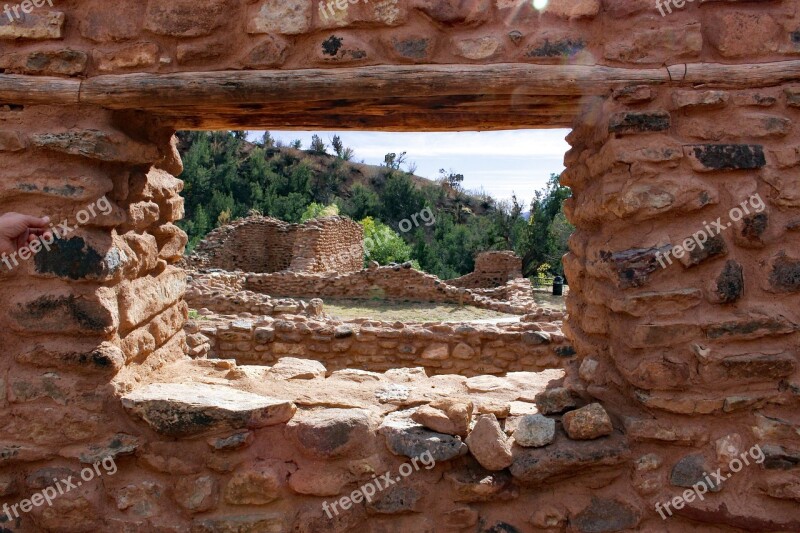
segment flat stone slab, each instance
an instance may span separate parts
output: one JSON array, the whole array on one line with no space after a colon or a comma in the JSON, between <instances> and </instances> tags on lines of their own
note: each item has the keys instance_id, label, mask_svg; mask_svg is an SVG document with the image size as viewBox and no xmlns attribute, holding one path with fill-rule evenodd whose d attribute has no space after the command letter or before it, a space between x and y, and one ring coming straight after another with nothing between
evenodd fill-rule
<instances>
[{"instance_id":1,"label":"flat stone slab","mask_svg":"<svg viewBox=\"0 0 800 533\"><path fill-rule=\"evenodd\" d=\"M184 384L165 383L148 385L122 397L122 405L133 415L137 416L146 422L158 433L174 437L186 437L221 430L254 429L284 423L292 418L297 408L291 401L276 399L233 389L229 387L196 383Z\"/></svg>"},{"instance_id":2,"label":"flat stone slab","mask_svg":"<svg viewBox=\"0 0 800 533\"><path fill-rule=\"evenodd\" d=\"M515 445L513 452L514 459L510 469L511 474L523 485L535 485L554 477L563 476L577 476L583 469L617 465L630 458L630 451L626 438L618 431L609 436L590 441L574 441L567 438L563 433L557 432L555 442L548 446L540 448L523 448Z\"/></svg>"}]
</instances>

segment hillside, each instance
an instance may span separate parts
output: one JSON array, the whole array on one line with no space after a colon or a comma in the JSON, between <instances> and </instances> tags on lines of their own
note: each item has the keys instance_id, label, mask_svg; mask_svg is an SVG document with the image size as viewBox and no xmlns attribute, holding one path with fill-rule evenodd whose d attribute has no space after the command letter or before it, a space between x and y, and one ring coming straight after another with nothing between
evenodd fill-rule
<instances>
[{"instance_id":1,"label":"hillside","mask_svg":"<svg viewBox=\"0 0 800 533\"><path fill-rule=\"evenodd\" d=\"M536 257L551 248L549 225L560 211L565 189L554 183L559 205L549 205L548 226L538 228L538 238L522 206L515 202L499 202L487 195L470 194L459 187L463 176L453 172L443 173L440 180L434 181L416 175L407 167L403 153L387 155L384 165L376 166L352 161L354 151L334 139L333 146L326 146L319 137L310 149L275 144L267 133L262 142L248 142L244 132L179 132L179 148L186 168L181 177L185 182L186 218L181 225L190 237L189 250L211 230L252 211L295 223L322 206L335 205L340 213L357 221L371 218L366 227L369 231L399 233L393 249L379 255L387 260L416 260L421 268L446 279L472 272L475 252L493 249L513 249L524 257L529 272L548 260L560 262L561 243L552 258ZM422 212L433 213L424 223L413 224L404 223ZM537 194L541 205L533 204L532 210L544 208L548 194ZM532 255L537 245L541 250Z\"/></svg>"}]
</instances>

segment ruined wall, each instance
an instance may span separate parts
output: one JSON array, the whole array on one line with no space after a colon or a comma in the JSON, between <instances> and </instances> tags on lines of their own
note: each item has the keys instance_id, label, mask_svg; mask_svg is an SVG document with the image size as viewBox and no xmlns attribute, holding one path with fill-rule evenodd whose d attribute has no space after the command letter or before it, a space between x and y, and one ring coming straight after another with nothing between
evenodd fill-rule
<instances>
[{"instance_id":1,"label":"ruined wall","mask_svg":"<svg viewBox=\"0 0 800 533\"><path fill-rule=\"evenodd\" d=\"M784 86L747 90L674 90L623 86L610 97L590 103L589 120L572 131L563 182L576 193L568 205L568 215L578 229L570 241L571 253L565 262L571 285L566 328L582 359L578 388L625 411L626 434L641 447L657 447L669 478L644 475L634 486L641 497L666 502L665 494L696 482L692 467L729 470L729 458L757 445L768 454L764 465L730 477L715 501L673 512L706 523L771 530L798 527L797 498L790 491L798 470L780 462L797 451L797 406L800 399L797 346L800 335L798 232L800 198L796 173L800 164L796 123L800 115L797 86Z\"/></svg>"},{"instance_id":2,"label":"ruined wall","mask_svg":"<svg viewBox=\"0 0 800 533\"><path fill-rule=\"evenodd\" d=\"M448 285L473 289L480 288L485 288L489 289L503 286L510 281L522 278L522 260L514 252L506 251L499 252L484 252L476 255L474 272L452 280L447 281Z\"/></svg>"},{"instance_id":3,"label":"ruined wall","mask_svg":"<svg viewBox=\"0 0 800 533\"><path fill-rule=\"evenodd\" d=\"M798 5L790 0L670 3L663 17L649 0L552 0L543 14L517 0L359 2L325 16L311 1L158 0L113 2L65 0L9 22L0 14L0 132L2 208L63 219L106 193L115 208L52 248L0 277L3 357L0 361L0 503L12 505L103 457L116 457L120 470L9 521L1 514L2 528L13 531L420 531L637 530L797 531L800 478L797 274L799 77L794 74L800 46ZM566 266L572 288L565 330L581 364L557 375L433 376L403 368L380 375L347 370L323 380L320 369L237 367L229 361L185 361L183 275L172 266L186 239L170 222L180 217L179 166L169 139L177 116L183 127L246 127L263 108L227 107L225 99L199 102L194 110L163 105L160 117L99 109L88 101L106 96L109 106L140 110L164 96L133 91L137 78L118 79L117 74L196 72L198 82L171 89L185 104L213 71L225 79L225 94L245 102L257 92L222 70L274 69L285 71L372 65L401 65L423 81L401 87L405 93L432 83L441 98L409 111L380 91L397 90L397 84L369 82L346 99L300 98L293 109L270 104L274 125L301 126L276 111L306 113L304 126L322 123L413 130L471 123L473 128L575 123L563 181L575 191L568 216L577 227ZM572 97L495 78L469 92L423 75L425 64L446 65L451 76L466 65L559 65L543 78ZM342 497L424 451L435 454L437 467L416 473L369 502L359 501L331 520L322 504ZM716 469L726 480L701 500L674 507L666 523L655 510ZM722 236L677 252L664 270L656 257L717 220ZM766 209L729 222L731 210L758 192ZM730 461L758 444L765 458L735 473ZM537 410L547 416L527 421L518 435L508 421ZM575 65L619 66L630 74L594 68L588 78ZM606 92L597 88L618 79L641 80ZM358 116L331 113L348 102ZM502 113L491 105L494 100L510 102ZM787 63L769 74L766 62ZM579 411L582 402L603 403ZM576 118L574 100L585 107Z\"/></svg>"},{"instance_id":4,"label":"ruined wall","mask_svg":"<svg viewBox=\"0 0 800 533\"><path fill-rule=\"evenodd\" d=\"M246 289L273 295L303 297L373 299L425 302L439 302L473 306L508 313L523 315L537 312L539 308L533 297L529 280L519 279L510 282L501 289L490 291L485 295L478 291L455 287L433 275L414 270L409 263L404 265L376 267L355 272L341 274L337 273L313 274L286 272L270 274L248 274L244 285Z\"/></svg>"},{"instance_id":5,"label":"ruined wall","mask_svg":"<svg viewBox=\"0 0 800 533\"><path fill-rule=\"evenodd\" d=\"M191 256L187 258L185 264L191 268L211 268L235 271L272 273L284 271L309 272L323 272L330 271L349 272L362 269L363 263L363 230L360 225L346 218L332 217L312 220L303 224L290 224L273 218L256 216L241 219L212 231L200 242ZM342 254L342 250L354 250L357 252Z\"/></svg>"},{"instance_id":6,"label":"ruined wall","mask_svg":"<svg viewBox=\"0 0 800 533\"><path fill-rule=\"evenodd\" d=\"M482 374L497 374L520 371L539 371L563 366L575 353L562 334L558 323L518 323L493 325L475 324L449 324L431 325L386 323L371 321L361 323L286 317L278 320L269 317L228 319L210 316L186 326L191 334L201 333L211 340L211 355L246 365L262 364L271 365L283 356L320 361L330 370L358 369L382 373L393 368L422 367L431 375L457 374L470 377Z\"/></svg>"}]
</instances>

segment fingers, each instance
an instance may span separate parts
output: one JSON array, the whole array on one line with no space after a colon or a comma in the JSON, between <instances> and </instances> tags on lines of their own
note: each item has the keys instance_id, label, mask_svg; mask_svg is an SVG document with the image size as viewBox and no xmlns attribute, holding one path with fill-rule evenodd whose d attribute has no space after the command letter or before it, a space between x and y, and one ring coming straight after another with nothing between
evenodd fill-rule
<instances>
[{"instance_id":1,"label":"fingers","mask_svg":"<svg viewBox=\"0 0 800 533\"><path fill-rule=\"evenodd\" d=\"M21 222L25 224L30 228L38 228L42 229L47 228L50 222L50 218L46 216L44 217L35 217L27 215L21 215Z\"/></svg>"}]
</instances>

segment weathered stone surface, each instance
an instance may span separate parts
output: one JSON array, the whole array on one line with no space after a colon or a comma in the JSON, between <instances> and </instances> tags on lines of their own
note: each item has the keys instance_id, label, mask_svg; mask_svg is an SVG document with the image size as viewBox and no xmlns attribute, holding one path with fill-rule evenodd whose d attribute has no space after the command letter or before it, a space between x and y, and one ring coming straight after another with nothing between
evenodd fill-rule
<instances>
[{"instance_id":1,"label":"weathered stone surface","mask_svg":"<svg viewBox=\"0 0 800 533\"><path fill-rule=\"evenodd\" d=\"M117 133L110 134L102 131L94 130L75 130L59 133L35 133L31 138L33 144L38 147L70 155L90 158L105 161L138 164L152 163L159 158L158 150L155 146L138 142Z\"/></svg>"},{"instance_id":2,"label":"weathered stone surface","mask_svg":"<svg viewBox=\"0 0 800 533\"><path fill-rule=\"evenodd\" d=\"M613 499L603 498L592 498L590 505L575 516L571 523L582 533L601 533L632 530L637 526L640 520L640 515L638 511L630 506Z\"/></svg>"},{"instance_id":3,"label":"weathered stone surface","mask_svg":"<svg viewBox=\"0 0 800 533\"><path fill-rule=\"evenodd\" d=\"M771 14L767 13L724 10L704 25L704 35L708 43L715 48L717 52L726 58L738 58L776 51L783 32L779 24ZM746 36L757 36L757 39L746 38Z\"/></svg>"},{"instance_id":4,"label":"weathered stone surface","mask_svg":"<svg viewBox=\"0 0 800 533\"><path fill-rule=\"evenodd\" d=\"M65 14L60 11L48 11L26 14L21 18L7 17L14 19L10 22L8 21L5 14L0 20L0 39L25 39L38 40L61 39L63 36L63 29L65 21Z\"/></svg>"},{"instance_id":5,"label":"weathered stone surface","mask_svg":"<svg viewBox=\"0 0 800 533\"><path fill-rule=\"evenodd\" d=\"M688 253L680 254L679 260L687 269L701 264L713 258L728 255L727 246L722 235L720 234L709 238L703 247L696 247L691 250L683 250ZM677 253L675 256L678 257Z\"/></svg>"},{"instance_id":6,"label":"weathered stone surface","mask_svg":"<svg viewBox=\"0 0 800 533\"><path fill-rule=\"evenodd\" d=\"M676 109L694 109L698 108L707 109L724 107L730 99L729 94L723 91L675 91L672 95L673 104Z\"/></svg>"},{"instance_id":7,"label":"weathered stone surface","mask_svg":"<svg viewBox=\"0 0 800 533\"><path fill-rule=\"evenodd\" d=\"M526 58L540 60L553 60L558 59L571 58L579 54L586 48L587 44L583 38L577 37L552 38L546 37L533 43L529 48L526 54Z\"/></svg>"},{"instance_id":8,"label":"weathered stone surface","mask_svg":"<svg viewBox=\"0 0 800 533\"><path fill-rule=\"evenodd\" d=\"M445 478L456 492L455 500L459 502L466 502L470 503L512 499L515 495L512 476L506 471L489 472L473 461L464 466L456 467L445 473Z\"/></svg>"},{"instance_id":9,"label":"weathered stone surface","mask_svg":"<svg viewBox=\"0 0 800 533\"><path fill-rule=\"evenodd\" d=\"M700 482L704 483L711 492L719 492L722 488L715 484L713 477L707 477L708 473L716 471L710 468L702 454L695 454L686 456L676 463L673 468L670 475L670 483L675 486L689 488Z\"/></svg>"},{"instance_id":10,"label":"weathered stone surface","mask_svg":"<svg viewBox=\"0 0 800 533\"><path fill-rule=\"evenodd\" d=\"M411 419L436 432L465 437L468 433L473 411L473 405L471 401L447 398L433 402L420 408L411 415Z\"/></svg>"},{"instance_id":11,"label":"weathered stone surface","mask_svg":"<svg viewBox=\"0 0 800 533\"><path fill-rule=\"evenodd\" d=\"M390 487L380 495L378 499L366 505L368 512L376 514L385 514L390 515L408 513L418 513L424 511L423 502L422 500L423 496L422 492L413 487L395 485Z\"/></svg>"},{"instance_id":12,"label":"weathered stone surface","mask_svg":"<svg viewBox=\"0 0 800 533\"><path fill-rule=\"evenodd\" d=\"M185 477L178 480L173 492L173 496L179 505L183 508L193 513L198 513L208 511L213 509L217 506L218 498L218 485L216 480L213 476L207 475L201 475L199 476Z\"/></svg>"},{"instance_id":13,"label":"weathered stone surface","mask_svg":"<svg viewBox=\"0 0 800 533\"><path fill-rule=\"evenodd\" d=\"M88 56L85 52L66 49L60 50L50 50L0 56L0 68L4 68L7 74L13 73L55 76L76 76L85 72L88 60Z\"/></svg>"},{"instance_id":14,"label":"weathered stone surface","mask_svg":"<svg viewBox=\"0 0 800 533\"><path fill-rule=\"evenodd\" d=\"M494 415L480 415L474 427L465 440L470 452L485 469L492 471L502 470L510 466L513 460L511 450L511 442L503 431Z\"/></svg>"},{"instance_id":15,"label":"weathered stone surface","mask_svg":"<svg viewBox=\"0 0 800 533\"><path fill-rule=\"evenodd\" d=\"M387 447L392 453L412 458L420 457L428 451L435 462L444 462L466 454L468 450L466 444L457 436L446 435L428 430L423 427L412 422L408 419L387 417L378 432L385 437Z\"/></svg>"},{"instance_id":16,"label":"weathered stone surface","mask_svg":"<svg viewBox=\"0 0 800 533\"><path fill-rule=\"evenodd\" d=\"M133 328L159 313L177 301L183 296L186 288L186 275L183 270L175 268L168 268L160 276L141 278L124 284L120 290L119 299L121 311L120 319L122 327L128 329Z\"/></svg>"},{"instance_id":17,"label":"weathered stone surface","mask_svg":"<svg viewBox=\"0 0 800 533\"><path fill-rule=\"evenodd\" d=\"M496 55L503 45L500 40L491 36L485 36L473 39L464 39L456 42L457 55L472 60L488 59Z\"/></svg>"},{"instance_id":18,"label":"weathered stone surface","mask_svg":"<svg viewBox=\"0 0 800 533\"><path fill-rule=\"evenodd\" d=\"M796 366L795 358L792 354L786 353L787 354L767 355L762 355L758 354L729 357L724 359L721 364L729 378L745 380L753 379L764 380L776 380L790 375L794 373Z\"/></svg>"},{"instance_id":19,"label":"weathered stone surface","mask_svg":"<svg viewBox=\"0 0 800 533\"><path fill-rule=\"evenodd\" d=\"M797 325L783 317L777 317L773 318L755 315L749 317L719 324L715 324L705 327L706 335L709 339L720 339L722 338L744 340L761 338L766 336L781 335L789 334L797 331Z\"/></svg>"},{"instance_id":20,"label":"weathered stone surface","mask_svg":"<svg viewBox=\"0 0 800 533\"><path fill-rule=\"evenodd\" d=\"M287 433L293 438L301 452L312 457L327 459L351 455L362 455L369 450L375 437L373 424L370 416L366 411L355 409L327 409L312 413L305 413L294 418L287 426Z\"/></svg>"},{"instance_id":21,"label":"weathered stone surface","mask_svg":"<svg viewBox=\"0 0 800 533\"><path fill-rule=\"evenodd\" d=\"M254 437L254 433L251 431L239 431L228 437L220 438L212 438L207 441L210 447L217 451L232 451L244 448L252 444Z\"/></svg>"},{"instance_id":22,"label":"weathered stone surface","mask_svg":"<svg viewBox=\"0 0 800 533\"><path fill-rule=\"evenodd\" d=\"M731 260L727 262L725 267L716 280L716 293L721 303L732 303L737 301L743 296L745 287L744 283L743 268L738 262Z\"/></svg>"},{"instance_id":23,"label":"weathered stone surface","mask_svg":"<svg viewBox=\"0 0 800 533\"><path fill-rule=\"evenodd\" d=\"M219 517L205 518L201 518L195 519L192 525L192 533L282 533L286 531L285 527L285 514L281 512L259 512L261 513L246 515L231 515Z\"/></svg>"},{"instance_id":24,"label":"weathered stone surface","mask_svg":"<svg viewBox=\"0 0 800 533\"><path fill-rule=\"evenodd\" d=\"M767 165L762 145L726 144L704 144L702 145L692 145L684 147L685 155L691 159L693 169L699 172L706 172L726 170L752 170L761 168Z\"/></svg>"},{"instance_id":25,"label":"weathered stone surface","mask_svg":"<svg viewBox=\"0 0 800 533\"><path fill-rule=\"evenodd\" d=\"M104 287L85 293L78 291L70 293L63 288L56 290L44 290L44 296L31 290L26 292L21 301L10 301L11 327L16 330L42 333L76 335L89 335L106 334L117 329L119 324L118 307L111 292Z\"/></svg>"},{"instance_id":26,"label":"weathered stone surface","mask_svg":"<svg viewBox=\"0 0 800 533\"><path fill-rule=\"evenodd\" d=\"M521 418L513 435L515 441L519 446L528 447L540 447L545 446L553 442L555 438L555 420L536 414L538 415L526 415Z\"/></svg>"},{"instance_id":27,"label":"weathered stone surface","mask_svg":"<svg viewBox=\"0 0 800 533\"><path fill-rule=\"evenodd\" d=\"M650 28L643 28L633 32L626 38L612 39L605 45L604 57L609 60L640 64L662 64L667 61L673 61L679 58L696 58L703 49L703 37L700 22L692 22L683 26L676 27L672 25L655 25ZM681 35L681 39L676 39L676 35Z\"/></svg>"},{"instance_id":28,"label":"weathered stone surface","mask_svg":"<svg viewBox=\"0 0 800 533\"><path fill-rule=\"evenodd\" d=\"M557 388L548 389L536 395L535 402L540 412L545 415L559 414L570 409L573 409L579 406L579 398L569 389L562 387L555 387Z\"/></svg>"},{"instance_id":29,"label":"weathered stone surface","mask_svg":"<svg viewBox=\"0 0 800 533\"><path fill-rule=\"evenodd\" d=\"M272 33L291 35L306 33L309 29L311 23L312 3L300 0L264 0L255 16L251 18L247 28L248 33L255 34L274 34Z\"/></svg>"},{"instance_id":30,"label":"weathered stone surface","mask_svg":"<svg viewBox=\"0 0 800 533\"><path fill-rule=\"evenodd\" d=\"M651 274L662 268L659 262L659 257L671 250L671 246L667 245L659 248L632 249L616 252L601 252L601 260L607 263L616 275L620 288L641 287L647 283Z\"/></svg>"},{"instance_id":31,"label":"weathered stone surface","mask_svg":"<svg viewBox=\"0 0 800 533\"><path fill-rule=\"evenodd\" d=\"M792 260L787 257L783 254L780 254L773 263L773 268L770 274L769 280L772 288L779 292L800 292L800 261Z\"/></svg>"},{"instance_id":32,"label":"weathered stone surface","mask_svg":"<svg viewBox=\"0 0 800 533\"><path fill-rule=\"evenodd\" d=\"M415 7L438 22L446 24L469 24L478 23L486 19L491 9L491 0L477 0L473 2L466 3L458 0L416 0Z\"/></svg>"},{"instance_id":33,"label":"weathered stone surface","mask_svg":"<svg viewBox=\"0 0 800 533\"><path fill-rule=\"evenodd\" d=\"M228 483L224 491L224 497L226 502L233 505L264 505L272 502L280 497L281 477L274 469L264 467L235 474Z\"/></svg>"},{"instance_id":34,"label":"weathered stone surface","mask_svg":"<svg viewBox=\"0 0 800 533\"><path fill-rule=\"evenodd\" d=\"M446 344L432 344L426 348L423 352L421 358L429 360L445 360L449 358L449 346Z\"/></svg>"},{"instance_id":35,"label":"weathered stone surface","mask_svg":"<svg viewBox=\"0 0 800 533\"><path fill-rule=\"evenodd\" d=\"M93 53L93 60L99 71L104 73L128 69L141 68L146 68L155 65L158 60L159 48L157 44L153 43L138 43L109 53L97 52Z\"/></svg>"},{"instance_id":36,"label":"weathered stone surface","mask_svg":"<svg viewBox=\"0 0 800 533\"><path fill-rule=\"evenodd\" d=\"M257 45L253 47L247 55L244 61L245 66L252 68L263 68L280 66L285 62L289 52L289 42L279 36L273 35L268 35Z\"/></svg>"},{"instance_id":37,"label":"weathered stone surface","mask_svg":"<svg viewBox=\"0 0 800 533\"><path fill-rule=\"evenodd\" d=\"M269 372L283 379L289 380L296 379L309 380L317 378L324 377L326 373L326 369L324 365L317 361L307 359L287 358L281 358L272 367Z\"/></svg>"},{"instance_id":38,"label":"weathered stone surface","mask_svg":"<svg viewBox=\"0 0 800 533\"><path fill-rule=\"evenodd\" d=\"M664 131L670 129L671 117L667 111L645 113L637 112L625 112L616 114L611 117L609 125L609 133L627 134Z\"/></svg>"},{"instance_id":39,"label":"weathered stone surface","mask_svg":"<svg viewBox=\"0 0 800 533\"><path fill-rule=\"evenodd\" d=\"M270 398L216 385L194 384L166 384L150 384L122 397L123 406L131 413L143 419L157 432L168 436L181 437L196 435L212 431L228 429L259 428L287 422L294 414L296 407L290 402Z\"/></svg>"},{"instance_id":40,"label":"weathered stone surface","mask_svg":"<svg viewBox=\"0 0 800 533\"><path fill-rule=\"evenodd\" d=\"M562 420L565 429L570 438L577 440L589 440L598 438L602 436L610 435L613 431L613 427L610 419L608 415L601 405L597 403L593 403L577 410L566 413Z\"/></svg>"},{"instance_id":41,"label":"weathered stone surface","mask_svg":"<svg viewBox=\"0 0 800 533\"><path fill-rule=\"evenodd\" d=\"M202 4L189 0L149 0L145 17L144 28L156 34L177 37L195 37L208 35L224 24L227 19L233 16L235 4L229 0L210 0Z\"/></svg>"},{"instance_id":42,"label":"weathered stone surface","mask_svg":"<svg viewBox=\"0 0 800 533\"><path fill-rule=\"evenodd\" d=\"M513 451L514 461L511 467L511 474L523 484L539 486L542 482L553 477L564 475L576 476L581 469L616 465L626 460L630 454L627 442L620 433L616 432L607 438L588 441L574 441L559 433L554 443L548 446L540 448L527 448L515 447Z\"/></svg>"}]
</instances>

